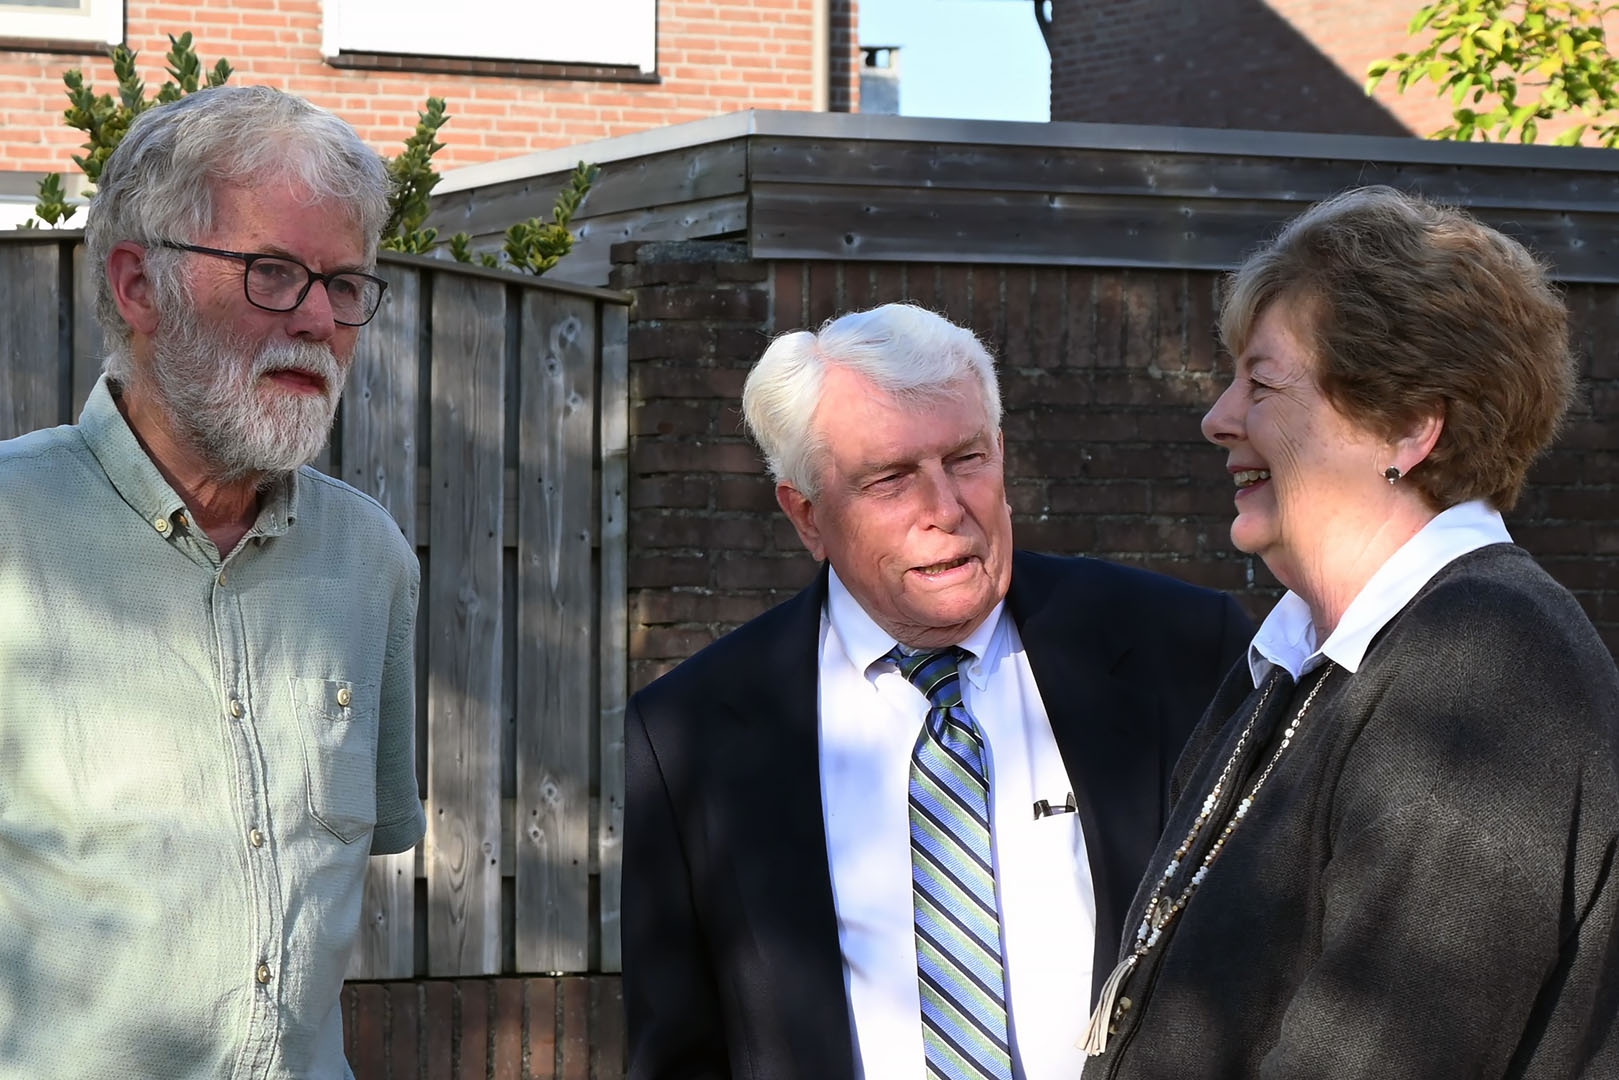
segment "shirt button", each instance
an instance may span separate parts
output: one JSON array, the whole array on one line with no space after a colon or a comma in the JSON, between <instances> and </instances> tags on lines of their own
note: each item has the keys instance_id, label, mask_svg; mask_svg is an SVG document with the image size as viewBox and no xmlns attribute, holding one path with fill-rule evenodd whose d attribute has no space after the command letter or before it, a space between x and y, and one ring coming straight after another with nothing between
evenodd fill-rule
<instances>
[{"instance_id":1,"label":"shirt button","mask_svg":"<svg viewBox=\"0 0 1619 1080\"><path fill-rule=\"evenodd\" d=\"M272 977L270 969L267 964L261 963L256 970L255 976L258 983L262 985L270 983Z\"/></svg>"},{"instance_id":2,"label":"shirt button","mask_svg":"<svg viewBox=\"0 0 1619 1080\"><path fill-rule=\"evenodd\" d=\"M216 582L221 588L227 585L227 577L226 572L222 571L217 575Z\"/></svg>"},{"instance_id":3,"label":"shirt button","mask_svg":"<svg viewBox=\"0 0 1619 1080\"><path fill-rule=\"evenodd\" d=\"M251 845L255 848L262 847L264 840L264 836L260 830L255 828L250 831L249 837Z\"/></svg>"},{"instance_id":4,"label":"shirt button","mask_svg":"<svg viewBox=\"0 0 1619 1080\"><path fill-rule=\"evenodd\" d=\"M243 716L245 711L244 707L239 699L234 697L230 699L228 706L228 711L233 718L239 719Z\"/></svg>"},{"instance_id":5,"label":"shirt button","mask_svg":"<svg viewBox=\"0 0 1619 1080\"><path fill-rule=\"evenodd\" d=\"M152 520L153 527L161 534L166 534L170 528L170 522L164 517L160 516Z\"/></svg>"},{"instance_id":6,"label":"shirt button","mask_svg":"<svg viewBox=\"0 0 1619 1080\"><path fill-rule=\"evenodd\" d=\"M351 690L347 687L343 687L338 689L336 696L336 701L340 707L346 708L350 705L352 698Z\"/></svg>"}]
</instances>

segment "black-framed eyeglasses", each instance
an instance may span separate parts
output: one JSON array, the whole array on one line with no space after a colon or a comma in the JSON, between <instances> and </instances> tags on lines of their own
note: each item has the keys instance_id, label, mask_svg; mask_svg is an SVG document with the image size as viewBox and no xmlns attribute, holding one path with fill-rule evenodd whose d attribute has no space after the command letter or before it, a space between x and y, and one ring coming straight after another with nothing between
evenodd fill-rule
<instances>
[{"instance_id":1,"label":"black-framed eyeglasses","mask_svg":"<svg viewBox=\"0 0 1619 1080\"><path fill-rule=\"evenodd\" d=\"M388 282L369 274L353 271L322 274L287 256L231 251L165 240L157 242L157 246L240 261L244 264L243 285L246 299L256 307L273 312L293 311L304 301L315 282L320 281L325 287L335 323L347 326L363 326L372 319L379 307Z\"/></svg>"}]
</instances>

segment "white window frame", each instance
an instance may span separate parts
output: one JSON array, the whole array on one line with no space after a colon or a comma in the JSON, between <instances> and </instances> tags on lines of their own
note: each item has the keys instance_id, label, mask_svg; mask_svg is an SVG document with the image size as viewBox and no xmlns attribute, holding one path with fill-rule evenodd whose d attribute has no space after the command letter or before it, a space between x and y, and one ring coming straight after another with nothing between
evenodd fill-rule
<instances>
[{"instance_id":1,"label":"white window frame","mask_svg":"<svg viewBox=\"0 0 1619 1080\"><path fill-rule=\"evenodd\" d=\"M120 44L124 38L124 0L81 0L77 9L51 8L4 2L0 0L0 39L73 43L102 47Z\"/></svg>"},{"instance_id":2,"label":"white window frame","mask_svg":"<svg viewBox=\"0 0 1619 1080\"><path fill-rule=\"evenodd\" d=\"M634 68L647 75L656 71L656 0L456 0L452 5L439 0L323 0L322 54L330 60L344 53L386 54Z\"/></svg>"}]
</instances>

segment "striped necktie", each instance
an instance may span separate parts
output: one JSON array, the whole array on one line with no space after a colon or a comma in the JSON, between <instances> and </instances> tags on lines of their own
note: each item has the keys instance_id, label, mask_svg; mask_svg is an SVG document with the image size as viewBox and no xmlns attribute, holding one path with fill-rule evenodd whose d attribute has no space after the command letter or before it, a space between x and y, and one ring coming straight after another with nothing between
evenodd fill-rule
<instances>
[{"instance_id":1,"label":"striped necktie","mask_svg":"<svg viewBox=\"0 0 1619 1080\"><path fill-rule=\"evenodd\" d=\"M988 777L983 742L974 722L963 706L957 662L968 654L956 647L927 652L910 652L898 646L886 656L927 698L931 707L912 755L909 787L914 919L927 1077L948 1080L1012 1080L1001 936L991 842Z\"/></svg>"}]
</instances>

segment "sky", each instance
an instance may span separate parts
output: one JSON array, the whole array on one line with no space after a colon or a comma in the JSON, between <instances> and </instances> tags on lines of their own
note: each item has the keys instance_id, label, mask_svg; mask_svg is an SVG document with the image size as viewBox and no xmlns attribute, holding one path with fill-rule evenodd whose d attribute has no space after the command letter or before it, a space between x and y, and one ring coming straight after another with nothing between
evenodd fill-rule
<instances>
[{"instance_id":1,"label":"sky","mask_svg":"<svg viewBox=\"0 0 1619 1080\"><path fill-rule=\"evenodd\" d=\"M901 115L1007 120L1045 121L1049 119L1049 56L1037 24L1032 0L859 0L859 37L862 45L900 46Z\"/></svg>"}]
</instances>

